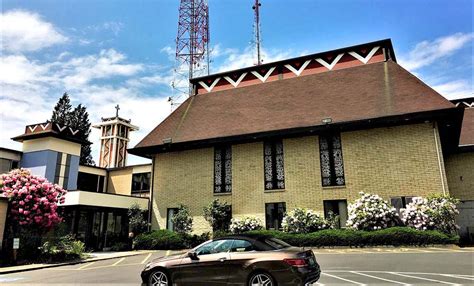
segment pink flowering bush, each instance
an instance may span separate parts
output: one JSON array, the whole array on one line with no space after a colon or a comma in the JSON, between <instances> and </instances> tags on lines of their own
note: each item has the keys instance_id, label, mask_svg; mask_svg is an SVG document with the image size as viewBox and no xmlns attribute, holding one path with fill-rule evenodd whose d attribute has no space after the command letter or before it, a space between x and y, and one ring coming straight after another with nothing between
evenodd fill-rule
<instances>
[{"instance_id":1,"label":"pink flowering bush","mask_svg":"<svg viewBox=\"0 0 474 286\"><path fill-rule=\"evenodd\" d=\"M401 209L401 219L405 225L420 230L437 230L449 234L455 234L459 228L455 222L456 215L459 214L456 205L459 201L448 196L441 196L433 196L424 199L420 197L414 198L411 203L407 205L406 209Z\"/></svg>"},{"instance_id":2,"label":"pink flowering bush","mask_svg":"<svg viewBox=\"0 0 474 286\"><path fill-rule=\"evenodd\" d=\"M9 215L12 221L16 222L21 226L34 226L41 230L46 231L50 229L62 221L62 219L57 211L57 203L63 203L65 199L66 190L57 185L52 184L44 178L32 175L27 169L16 169L7 174L0 175L0 189L3 193L4 197L8 198L10 206L10 211Z\"/></svg>"},{"instance_id":3,"label":"pink flowering bush","mask_svg":"<svg viewBox=\"0 0 474 286\"><path fill-rule=\"evenodd\" d=\"M378 195L368 194L360 192L361 197L348 207L349 215L346 226L356 230L378 230L396 226L399 221L399 216L395 208L391 206Z\"/></svg>"}]
</instances>

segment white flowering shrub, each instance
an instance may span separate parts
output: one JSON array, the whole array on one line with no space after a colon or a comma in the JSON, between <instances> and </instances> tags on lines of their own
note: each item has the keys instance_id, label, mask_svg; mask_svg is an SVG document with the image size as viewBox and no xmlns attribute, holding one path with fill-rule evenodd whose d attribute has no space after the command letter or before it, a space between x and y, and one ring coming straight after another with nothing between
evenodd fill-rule
<instances>
[{"instance_id":1,"label":"white flowering shrub","mask_svg":"<svg viewBox=\"0 0 474 286\"><path fill-rule=\"evenodd\" d=\"M353 229L360 230L377 230L395 226L399 223L399 216L396 210L379 196L377 195L362 193L359 193L361 197L348 207L349 215L346 226Z\"/></svg>"},{"instance_id":2,"label":"white flowering shrub","mask_svg":"<svg viewBox=\"0 0 474 286\"><path fill-rule=\"evenodd\" d=\"M433 196L426 199L418 197L413 199L411 203L407 205L406 209L401 209L401 218L403 223L408 226L420 230L437 230L449 234L455 234L459 228L455 222L456 215L459 214L456 205L459 201L448 196Z\"/></svg>"},{"instance_id":3,"label":"white flowering shrub","mask_svg":"<svg viewBox=\"0 0 474 286\"><path fill-rule=\"evenodd\" d=\"M257 218L253 217L244 217L246 218L238 219L234 219L234 217L231 221L230 227L229 228L232 233L241 233L254 230L259 230L263 229L263 224L261 220Z\"/></svg>"},{"instance_id":4,"label":"white flowering shrub","mask_svg":"<svg viewBox=\"0 0 474 286\"><path fill-rule=\"evenodd\" d=\"M288 213L287 212L282 221L282 227L285 232L298 233L307 233L314 232L318 230L325 229L329 228L329 223L322 217L317 213L310 209L296 208Z\"/></svg>"}]
</instances>

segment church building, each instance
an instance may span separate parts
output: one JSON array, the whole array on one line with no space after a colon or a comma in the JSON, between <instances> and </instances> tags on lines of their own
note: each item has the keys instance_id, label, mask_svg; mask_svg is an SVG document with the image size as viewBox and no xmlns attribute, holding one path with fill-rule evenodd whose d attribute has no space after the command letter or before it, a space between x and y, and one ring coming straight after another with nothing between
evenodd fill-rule
<instances>
[{"instance_id":1,"label":"church building","mask_svg":"<svg viewBox=\"0 0 474 286\"><path fill-rule=\"evenodd\" d=\"M285 212L298 207L310 208L327 216L331 212L339 215L341 228L347 220L347 206L362 192L378 194L398 208L403 208L415 196L428 196L432 194L450 194L463 200L466 227L473 228L474 172L474 121L472 99L454 104L398 64L390 39L378 41L230 71L192 79L193 94L129 152L153 160L151 195L152 229L172 228L171 217L180 203L188 206L194 219L194 232L211 231L203 216L203 207L216 198L230 204L233 218L252 216L262 219L267 229L279 229Z\"/></svg>"}]
</instances>

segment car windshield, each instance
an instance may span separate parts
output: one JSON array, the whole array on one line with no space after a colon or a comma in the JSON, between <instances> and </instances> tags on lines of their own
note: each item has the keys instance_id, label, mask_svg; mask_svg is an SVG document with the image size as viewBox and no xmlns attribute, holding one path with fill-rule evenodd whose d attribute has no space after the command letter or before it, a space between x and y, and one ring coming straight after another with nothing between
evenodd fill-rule
<instances>
[{"instance_id":1,"label":"car windshield","mask_svg":"<svg viewBox=\"0 0 474 286\"><path fill-rule=\"evenodd\" d=\"M281 249L290 247L290 245L283 241L276 238L267 238L266 240L265 238L265 243L269 245L275 249Z\"/></svg>"}]
</instances>

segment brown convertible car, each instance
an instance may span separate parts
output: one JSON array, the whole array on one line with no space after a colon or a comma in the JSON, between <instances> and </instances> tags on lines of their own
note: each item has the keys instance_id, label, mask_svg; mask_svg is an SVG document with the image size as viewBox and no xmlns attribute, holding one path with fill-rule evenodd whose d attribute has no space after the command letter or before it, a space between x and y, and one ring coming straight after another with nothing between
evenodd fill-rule
<instances>
[{"instance_id":1,"label":"brown convertible car","mask_svg":"<svg viewBox=\"0 0 474 286\"><path fill-rule=\"evenodd\" d=\"M208 241L202 244L188 252L172 256L159 258L147 264L141 275L144 285L162 286L183 285L203 286L222 285L246 285L284 286L309 285L317 281L320 276L320 268L312 251L293 247L282 241L268 236L259 235L255 236L249 235L233 235Z\"/></svg>"}]
</instances>

